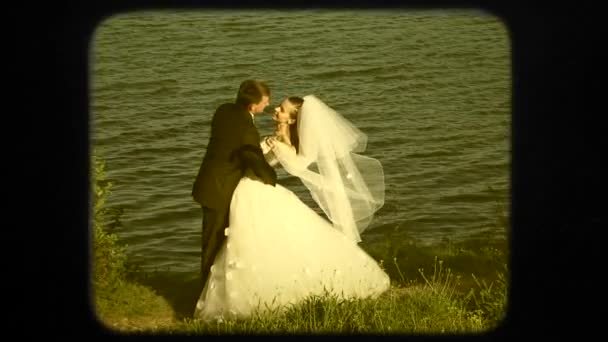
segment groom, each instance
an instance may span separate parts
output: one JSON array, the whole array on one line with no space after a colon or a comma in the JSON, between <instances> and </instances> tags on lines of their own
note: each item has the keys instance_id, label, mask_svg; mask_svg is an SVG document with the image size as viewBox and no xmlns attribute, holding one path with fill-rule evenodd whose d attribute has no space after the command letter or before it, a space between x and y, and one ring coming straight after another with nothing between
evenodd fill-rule
<instances>
[{"instance_id":1,"label":"groom","mask_svg":"<svg viewBox=\"0 0 608 342\"><path fill-rule=\"evenodd\" d=\"M237 185L247 169L251 169L264 183L275 186L277 177L275 171L266 161L260 148L260 136L254 124L254 115L262 112L269 105L270 89L262 82L254 80L247 80L241 83L235 103L226 103L218 107L212 118L210 138L201 166L193 186L192 195L195 201L201 205L203 213L202 233L201 278L203 288L206 282L216 255L225 241L225 229L229 224L228 220L231 198Z\"/></svg>"}]
</instances>

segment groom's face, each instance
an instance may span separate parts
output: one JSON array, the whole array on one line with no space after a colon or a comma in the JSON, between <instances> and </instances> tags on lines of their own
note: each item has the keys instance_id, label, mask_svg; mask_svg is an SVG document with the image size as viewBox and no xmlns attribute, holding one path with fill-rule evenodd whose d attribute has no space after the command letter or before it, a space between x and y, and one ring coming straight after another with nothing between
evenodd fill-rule
<instances>
[{"instance_id":1,"label":"groom's face","mask_svg":"<svg viewBox=\"0 0 608 342\"><path fill-rule=\"evenodd\" d=\"M262 96L262 100L256 104L252 104L250 107L250 111L255 114L263 112L265 108L269 105L269 100L270 100L268 96Z\"/></svg>"}]
</instances>

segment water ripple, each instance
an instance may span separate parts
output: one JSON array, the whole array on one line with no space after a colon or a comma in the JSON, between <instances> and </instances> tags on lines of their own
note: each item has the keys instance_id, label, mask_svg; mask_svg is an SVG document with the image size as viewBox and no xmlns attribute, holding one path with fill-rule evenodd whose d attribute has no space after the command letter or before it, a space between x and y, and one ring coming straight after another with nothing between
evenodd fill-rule
<instances>
[{"instance_id":1,"label":"water ripple","mask_svg":"<svg viewBox=\"0 0 608 342\"><path fill-rule=\"evenodd\" d=\"M108 204L125 208L121 237L128 243L130 256L148 267L171 267L177 271L197 271L199 263L201 212L189 193L207 144L211 115L219 104L233 100L239 82L248 78L264 79L271 85L274 104L287 95L316 94L357 125L370 138L366 154L381 160L387 185L385 204L364 236L368 243L382 243L382 234L389 231L400 237L431 243L447 237L456 240L491 230L497 237L504 233L493 228L496 199L508 199L509 175L510 68L508 35L499 19L464 14L440 15L425 12L385 11L372 12L311 10L305 11L211 11L143 13L112 17L97 29L92 56L92 94L93 140L107 162L107 175L115 183ZM300 180L282 173L279 183L293 190L305 203L318 210ZM270 134L273 123L265 116L257 123L261 134Z\"/></svg>"}]
</instances>

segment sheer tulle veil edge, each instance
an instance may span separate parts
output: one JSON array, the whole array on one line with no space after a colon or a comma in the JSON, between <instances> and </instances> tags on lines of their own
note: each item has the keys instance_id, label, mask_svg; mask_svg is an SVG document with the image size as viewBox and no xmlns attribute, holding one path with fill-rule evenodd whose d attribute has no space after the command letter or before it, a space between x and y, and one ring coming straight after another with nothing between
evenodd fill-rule
<instances>
[{"instance_id":1,"label":"sheer tulle veil edge","mask_svg":"<svg viewBox=\"0 0 608 342\"><path fill-rule=\"evenodd\" d=\"M368 137L349 121L314 95L306 95L299 114L298 125L298 132L300 140L299 154L309 169L316 169L313 176L308 172L303 172L298 176L309 190L314 200L337 228L357 242L361 241L360 234L367 229L374 215L384 204L385 185L383 168L379 160L359 154L366 150Z\"/></svg>"}]
</instances>

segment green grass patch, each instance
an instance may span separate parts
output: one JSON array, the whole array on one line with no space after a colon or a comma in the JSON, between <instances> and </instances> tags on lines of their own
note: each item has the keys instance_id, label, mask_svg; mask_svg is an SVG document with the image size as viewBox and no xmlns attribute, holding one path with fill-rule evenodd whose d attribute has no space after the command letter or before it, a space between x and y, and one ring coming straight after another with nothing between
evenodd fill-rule
<instances>
[{"instance_id":1,"label":"green grass patch","mask_svg":"<svg viewBox=\"0 0 608 342\"><path fill-rule=\"evenodd\" d=\"M185 319L173 331L189 334L376 334L455 334L478 333L493 328L496 324L493 316L485 315L482 310L469 310L466 305L472 296L459 296L454 288L455 276L448 270L442 270L441 262L438 261L431 277L426 277L425 284L410 284L404 287L394 286L377 298L344 300L334 295L312 296L298 304L279 311L256 314L247 319L204 322ZM496 287L486 292L486 296L499 296L500 289Z\"/></svg>"}]
</instances>

